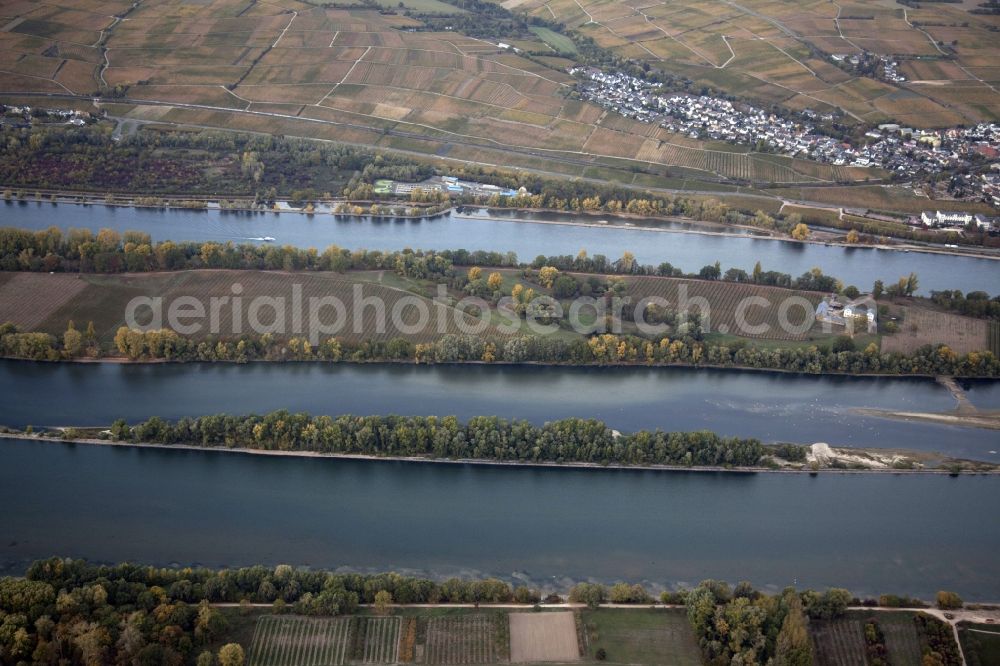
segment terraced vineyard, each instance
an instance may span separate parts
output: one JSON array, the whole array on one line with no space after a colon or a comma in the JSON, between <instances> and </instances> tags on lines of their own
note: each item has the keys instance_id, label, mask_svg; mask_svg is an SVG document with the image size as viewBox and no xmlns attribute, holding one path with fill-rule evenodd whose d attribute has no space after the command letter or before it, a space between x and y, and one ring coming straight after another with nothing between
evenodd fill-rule
<instances>
[{"instance_id":1,"label":"terraced vineyard","mask_svg":"<svg viewBox=\"0 0 1000 666\"><path fill-rule=\"evenodd\" d=\"M249 651L248 666L341 666L348 663L352 618L319 618L262 616L258 621Z\"/></svg>"},{"instance_id":2,"label":"terraced vineyard","mask_svg":"<svg viewBox=\"0 0 1000 666\"><path fill-rule=\"evenodd\" d=\"M996 78L996 17L970 14L971 3L923 3L905 8L896 3L832 3L819 0L786 1L752 0L729 2L651 0L643 3L596 0L493 0L512 10L560 22L621 56L648 62L651 66L734 95L748 97L762 105L779 104L794 110L808 109L825 111L838 107L847 111L849 121L885 122L889 119L921 128L997 120L1000 96L993 84ZM843 70L832 61L831 54L854 54L863 51L899 57L909 81L894 84Z\"/></svg>"},{"instance_id":3,"label":"terraced vineyard","mask_svg":"<svg viewBox=\"0 0 1000 666\"><path fill-rule=\"evenodd\" d=\"M674 134L654 125L603 113L601 107L570 98L575 82L562 66L551 67L455 31L437 33L421 30L418 19L373 8L335 8L290 0L249 4L227 0L165 0L128 6L55 2L41 12L28 2L0 3L0 63L0 90L90 96L102 88L126 88L129 105L120 111L132 119L229 128L401 148L436 156L447 141L449 157L577 175L614 157L660 175L669 165L694 170L700 177L793 183L834 180L840 174L830 165L780 164L740 152L711 149L705 142ZM576 47L566 35L539 29L538 36L519 41L528 50L555 50L568 53ZM727 45L720 39L701 48L729 53ZM655 32L660 29L639 19L634 27ZM848 177L876 176L878 172L862 170ZM617 162L618 174L634 172ZM552 2L558 13L565 2ZM449 5L434 2L437 11ZM124 21L114 15L128 11Z\"/></svg>"},{"instance_id":4,"label":"terraced vineyard","mask_svg":"<svg viewBox=\"0 0 1000 666\"><path fill-rule=\"evenodd\" d=\"M424 663L440 665L475 664L491 664L497 662L498 616L486 614L472 614L456 616L432 617L427 622L425 656ZM505 615L503 621L508 621Z\"/></svg>"}]
</instances>

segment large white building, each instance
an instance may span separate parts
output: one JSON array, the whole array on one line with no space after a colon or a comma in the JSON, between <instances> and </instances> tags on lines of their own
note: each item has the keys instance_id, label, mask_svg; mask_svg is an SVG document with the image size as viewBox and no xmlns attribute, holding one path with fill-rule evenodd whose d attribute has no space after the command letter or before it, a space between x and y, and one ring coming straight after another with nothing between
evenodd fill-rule
<instances>
[{"instance_id":1,"label":"large white building","mask_svg":"<svg viewBox=\"0 0 1000 666\"><path fill-rule=\"evenodd\" d=\"M964 226L976 219L971 214L964 212L943 212L939 210L932 212L925 211L921 213L921 221L926 227L947 226Z\"/></svg>"}]
</instances>

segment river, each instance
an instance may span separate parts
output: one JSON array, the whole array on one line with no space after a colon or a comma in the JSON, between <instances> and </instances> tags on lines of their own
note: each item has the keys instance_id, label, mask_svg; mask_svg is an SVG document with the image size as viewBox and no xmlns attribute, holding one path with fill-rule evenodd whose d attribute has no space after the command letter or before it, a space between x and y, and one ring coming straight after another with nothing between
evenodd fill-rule
<instances>
[{"instance_id":1,"label":"river","mask_svg":"<svg viewBox=\"0 0 1000 666\"><path fill-rule=\"evenodd\" d=\"M670 368L584 368L521 366L374 364L275 363L229 364L64 364L0 361L0 394L6 396L0 412L0 424L15 426L106 426L119 417L134 422L155 415L170 419L216 413L260 413L282 408L319 414L455 415L462 419L483 414L524 419L537 423L565 417L596 418L623 432L641 429L686 430L709 429L721 434L760 437L763 441L826 442L832 445L892 447L938 451L958 456L1000 463L997 431L894 420L855 414L854 408L941 412L957 406L949 391L929 379L832 377L725 370ZM974 383L969 399L976 405L979 394L992 401L991 383Z\"/></svg>"},{"instance_id":2,"label":"river","mask_svg":"<svg viewBox=\"0 0 1000 666\"><path fill-rule=\"evenodd\" d=\"M267 457L214 452L146 450L8 440L0 442L0 531L3 537L0 565L7 572L22 572L30 560L58 554L111 562L125 560L158 564L225 566L287 563L314 567L411 572L438 577L454 575L491 575L564 589L580 578L642 582L653 587L691 585L706 577L750 581L761 588L846 586L860 596L892 591L932 598L937 589L954 589L967 600L1000 599L1000 534L996 522L1000 504L996 479L867 475L740 475L599 470L511 469L479 466Z\"/></svg>"},{"instance_id":3,"label":"river","mask_svg":"<svg viewBox=\"0 0 1000 666\"><path fill-rule=\"evenodd\" d=\"M865 291L878 279L888 284L911 272L917 272L921 294L940 289L982 290L995 294L1000 280L1000 261L949 255L824 245L765 239L744 233L728 236L699 233L666 233L655 228L679 231L704 228L681 222L631 221L632 227L610 217L607 227L552 223L596 223L596 218L567 214L533 214L516 211L493 211L489 217L470 218L449 213L430 219L419 220L271 213L139 209L98 205L87 206L31 202L6 202L0 206L0 225L42 230L53 225L63 228L134 230L150 233L154 240L242 242L266 236L276 237L276 243L323 249L332 244L351 249L397 250L406 248L514 251L522 261L530 261L537 255L576 254L582 249L614 259L630 250L640 262L655 265L668 261L687 272L697 272L702 266L719 261L723 268L738 267L751 272L756 261L760 261L764 269L799 275L815 267Z\"/></svg>"}]
</instances>

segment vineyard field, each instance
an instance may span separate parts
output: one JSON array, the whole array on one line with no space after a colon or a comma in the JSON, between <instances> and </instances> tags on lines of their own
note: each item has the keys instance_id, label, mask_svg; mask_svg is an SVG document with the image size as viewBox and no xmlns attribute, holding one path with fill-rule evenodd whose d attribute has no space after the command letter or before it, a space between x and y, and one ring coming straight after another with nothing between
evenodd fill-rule
<instances>
[{"instance_id":1,"label":"vineyard field","mask_svg":"<svg viewBox=\"0 0 1000 666\"><path fill-rule=\"evenodd\" d=\"M348 618L320 618L262 616L258 621L249 651L248 666L343 666L348 661L352 619Z\"/></svg>"},{"instance_id":2,"label":"vineyard field","mask_svg":"<svg viewBox=\"0 0 1000 666\"><path fill-rule=\"evenodd\" d=\"M427 622L425 654L424 663L435 665L493 664L498 662L497 646L499 633L499 622L507 622L506 615L500 616L485 614L471 614L428 618Z\"/></svg>"},{"instance_id":3,"label":"vineyard field","mask_svg":"<svg viewBox=\"0 0 1000 666\"><path fill-rule=\"evenodd\" d=\"M812 622L809 627L815 647L815 666L866 666L864 631L864 619L860 617L846 617L833 620Z\"/></svg>"},{"instance_id":4,"label":"vineyard field","mask_svg":"<svg viewBox=\"0 0 1000 666\"><path fill-rule=\"evenodd\" d=\"M815 309L823 294L741 283L649 277L629 278L629 294L636 304L647 302L652 298L665 299L671 308L683 309L686 302L692 312L702 312L703 322L707 318L711 331L751 338L782 340L807 340L820 331L819 325L814 323ZM785 328L780 323L783 311L790 326Z\"/></svg>"},{"instance_id":5,"label":"vineyard field","mask_svg":"<svg viewBox=\"0 0 1000 666\"><path fill-rule=\"evenodd\" d=\"M891 663L901 666L919 666L921 662L921 646L920 639L912 613L879 613L876 619L884 635L887 650Z\"/></svg>"},{"instance_id":6,"label":"vineyard field","mask_svg":"<svg viewBox=\"0 0 1000 666\"><path fill-rule=\"evenodd\" d=\"M333 335L346 341L381 340L403 337L416 342L431 341L446 333L463 333L464 323L471 325L477 320L446 305L434 303L424 296L379 282L378 274L367 274L371 281L337 273L223 270L193 270L170 273L147 273L120 275L54 275L35 273L18 273L0 284L0 321L10 321L23 330L35 330L61 335L70 319L82 328L93 320L98 339L106 345L111 343L118 328L124 324L129 302L134 298L162 298L165 327L170 303L181 297L196 299L209 314L213 298L232 297L238 288L244 301L238 326L233 326L232 308L220 308L216 334L207 316L200 329L189 334L196 340L210 336L235 337L234 331L252 332L251 319L266 325L277 324L278 319L268 299L277 299L283 304L282 325L287 335L295 334L296 299L300 299L303 327L308 324L310 299L332 297L344 304L343 314L327 307L317 316L324 325L344 324ZM481 335L503 340L510 335L491 325ZM149 308L136 310L138 324L149 324ZM422 311L428 313L427 325L421 325ZM400 319L394 324L393 310L398 308ZM37 302L49 303L47 308L38 308ZM24 298L32 293L43 298ZM255 299L259 305L253 316Z\"/></svg>"},{"instance_id":7,"label":"vineyard field","mask_svg":"<svg viewBox=\"0 0 1000 666\"><path fill-rule=\"evenodd\" d=\"M401 617L361 617L356 619L357 633L358 638L355 650L355 656L361 664L392 664L397 662L399 653L398 649L401 624Z\"/></svg>"}]
</instances>

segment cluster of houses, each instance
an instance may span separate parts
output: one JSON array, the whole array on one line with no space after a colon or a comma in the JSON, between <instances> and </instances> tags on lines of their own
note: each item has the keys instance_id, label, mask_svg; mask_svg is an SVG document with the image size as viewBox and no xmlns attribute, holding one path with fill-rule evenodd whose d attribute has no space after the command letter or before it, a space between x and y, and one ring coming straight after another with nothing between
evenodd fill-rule
<instances>
[{"instance_id":1,"label":"cluster of houses","mask_svg":"<svg viewBox=\"0 0 1000 666\"><path fill-rule=\"evenodd\" d=\"M605 72L595 67L576 67L569 71L582 79L579 89L583 97L625 116L644 122L655 123L669 130L695 138L721 140L739 144L757 146L762 143L775 152L836 165L883 168L905 180L914 179L995 159L1000 149L1000 123L981 123L975 126L940 130L918 130L893 124L884 124L868 132L863 145L854 145L819 132L811 120L834 120L831 114L820 116L808 110L801 114L801 120L780 117L748 104L735 104L723 98L682 94L659 94L655 83L619 72ZM993 177L972 178L964 194L967 198L989 200L1000 207L1000 185L993 184Z\"/></svg>"},{"instance_id":2,"label":"cluster of houses","mask_svg":"<svg viewBox=\"0 0 1000 666\"><path fill-rule=\"evenodd\" d=\"M71 125L82 126L92 117L90 113L76 110L56 109L34 109L29 106L1 106L3 124L21 127L30 126L31 118L38 117L46 121L62 120Z\"/></svg>"}]
</instances>

